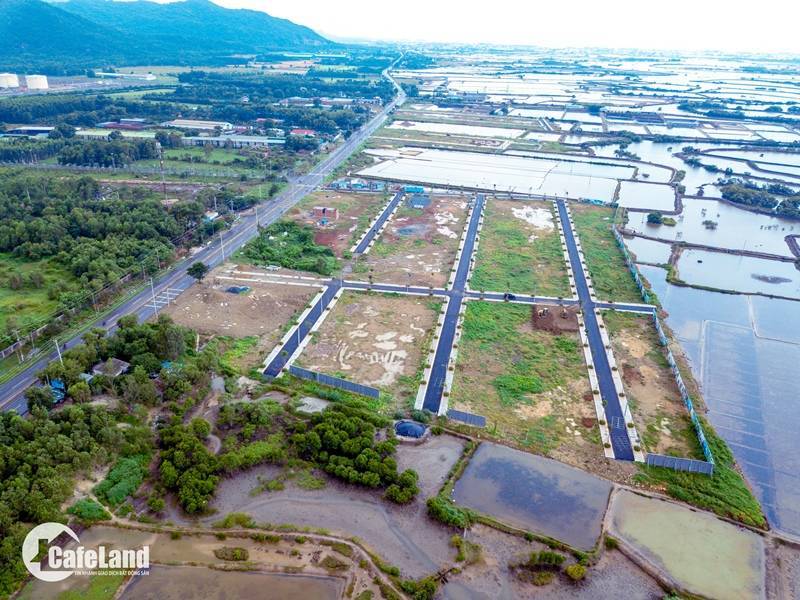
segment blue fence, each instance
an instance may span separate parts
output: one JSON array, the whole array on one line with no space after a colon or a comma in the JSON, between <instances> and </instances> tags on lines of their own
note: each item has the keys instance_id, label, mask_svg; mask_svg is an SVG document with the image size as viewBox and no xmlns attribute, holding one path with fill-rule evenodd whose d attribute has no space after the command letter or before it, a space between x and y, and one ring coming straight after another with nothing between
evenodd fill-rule
<instances>
[{"instance_id":1,"label":"blue fence","mask_svg":"<svg viewBox=\"0 0 800 600\"><path fill-rule=\"evenodd\" d=\"M657 454L647 454L645 463L649 466L654 466L667 468L678 471L700 473L713 476L714 464L711 462L668 456Z\"/></svg>"},{"instance_id":2,"label":"blue fence","mask_svg":"<svg viewBox=\"0 0 800 600\"><path fill-rule=\"evenodd\" d=\"M486 427L486 417L452 409L447 411L447 418L460 421L468 425L478 427Z\"/></svg>"},{"instance_id":3,"label":"blue fence","mask_svg":"<svg viewBox=\"0 0 800 600\"><path fill-rule=\"evenodd\" d=\"M615 227L612 229L618 244L623 254L627 266L636 284L645 303L651 303L652 296L643 283L637 267L631 258L623 239L621 235Z\"/></svg>"},{"instance_id":4,"label":"blue fence","mask_svg":"<svg viewBox=\"0 0 800 600\"><path fill-rule=\"evenodd\" d=\"M377 399L381 393L378 389L367 386L336 377L304 369L293 365L289 368L289 372L294 376L313 381L368 397Z\"/></svg>"}]
</instances>

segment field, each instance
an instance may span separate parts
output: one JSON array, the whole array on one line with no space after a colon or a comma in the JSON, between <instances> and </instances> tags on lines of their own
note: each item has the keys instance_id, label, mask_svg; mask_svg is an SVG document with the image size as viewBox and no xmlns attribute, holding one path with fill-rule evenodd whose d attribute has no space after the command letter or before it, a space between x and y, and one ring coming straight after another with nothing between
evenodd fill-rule
<instances>
[{"instance_id":1,"label":"field","mask_svg":"<svg viewBox=\"0 0 800 600\"><path fill-rule=\"evenodd\" d=\"M467 202L465 197L433 196L429 205L423 209L413 208L403 203L391 220L368 254L361 257L354 266L353 278L367 281L371 275L374 281L425 286L442 287L446 285L455 260L459 241L465 223Z\"/></svg>"},{"instance_id":2,"label":"field","mask_svg":"<svg viewBox=\"0 0 800 600\"><path fill-rule=\"evenodd\" d=\"M175 301L161 312L171 316L176 323L189 327L204 335L225 336L236 339L228 359L243 372L259 364L262 358L271 351L295 316L300 314L317 292L317 288L285 285L266 281L252 281L267 273L250 266L241 266L238 271L233 271L229 265L214 270L201 282L192 286ZM251 286L251 290L244 294L234 294L224 291L232 285ZM221 277L247 278L245 281L218 278Z\"/></svg>"},{"instance_id":3,"label":"field","mask_svg":"<svg viewBox=\"0 0 800 600\"><path fill-rule=\"evenodd\" d=\"M53 260L25 261L15 257L8 253L0 253L0 335L4 335L10 328L23 326L27 323L35 322L51 314L58 309L58 301L48 298L47 288L58 283L70 284L75 278L67 271L59 266ZM12 290L12 280L20 276L21 287ZM41 282L36 283L31 280L32 273L34 277L41 276ZM7 344L0 344L3 348Z\"/></svg>"},{"instance_id":4,"label":"field","mask_svg":"<svg viewBox=\"0 0 800 600\"><path fill-rule=\"evenodd\" d=\"M317 244L329 246L340 259L360 238L387 200L387 196L381 193L360 193L323 190L315 192L307 196L295 207L287 213L287 217L307 225L314 226L317 232L314 240ZM323 207L327 209L336 209L336 213L323 216L314 212L314 207Z\"/></svg>"},{"instance_id":5,"label":"field","mask_svg":"<svg viewBox=\"0 0 800 600\"><path fill-rule=\"evenodd\" d=\"M680 393L662 348L651 317L644 315L606 311L603 317L609 333L613 352L620 370L625 390L636 427L644 443L644 451L689 458L703 459L692 425L682 401Z\"/></svg>"},{"instance_id":6,"label":"field","mask_svg":"<svg viewBox=\"0 0 800 600\"><path fill-rule=\"evenodd\" d=\"M487 420L487 432L508 443L573 464L585 467L584 462L603 455L585 366L576 331L564 330L558 334L533 327L530 306L473 301L467 304L450 402L450 407L485 416Z\"/></svg>"},{"instance_id":7,"label":"field","mask_svg":"<svg viewBox=\"0 0 800 600\"><path fill-rule=\"evenodd\" d=\"M489 291L507 291L556 297L569 297L570 293L568 274L555 221L549 204L541 203L535 204L489 199L485 209L484 222L479 242L475 266L470 284L471 289Z\"/></svg>"},{"instance_id":8,"label":"field","mask_svg":"<svg viewBox=\"0 0 800 600\"><path fill-rule=\"evenodd\" d=\"M616 302L643 302L642 298L631 276L611 229L613 216L612 209L596 206L572 203L570 207L597 298L601 300L612 300Z\"/></svg>"},{"instance_id":9,"label":"field","mask_svg":"<svg viewBox=\"0 0 800 600\"><path fill-rule=\"evenodd\" d=\"M415 397L423 368L422 359L430 344L429 338L436 322L441 303L426 297L416 297L367 293L344 293L297 361L299 366L379 388L394 396L394 407L401 407Z\"/></svg>"}]
</instances>

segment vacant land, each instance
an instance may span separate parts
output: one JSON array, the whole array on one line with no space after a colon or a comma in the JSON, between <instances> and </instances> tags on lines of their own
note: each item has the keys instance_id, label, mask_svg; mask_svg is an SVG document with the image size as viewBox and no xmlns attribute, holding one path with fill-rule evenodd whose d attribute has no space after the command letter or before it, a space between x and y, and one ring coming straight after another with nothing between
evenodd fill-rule
<instances>
[{"instance_id":1,"label":"vacant land","mask_svg":"<svg viewBox=\"0 0 800 600\"><path fill-rule=\"evenodd\" d=\"M570 207L597 298L601 300L636 302L642 302L642 298L625 263L624 258L611 229L613 216L612 208L573 203Z\"/></svg>"},{"instance_id":2,"label":"vacant land","mask_svg":"<svg viewBox=\"0 0 800 600\"><path fill-rule=\"evenodd\" d=\"M487 431L506 442L586 468L586 464L602 456L594 409L584 362L577 334L569 332L559 334L533 329L531 306L471 301L467 305L450 403L452 407L485 416L487 420Z\"/></svg>"},{"instance_id":3,"label":"vacant land","mask_svg":"<svg viewBox=\"0 0 800 600\"><path fill-rule=\"evenodd\" d=\"M313 334L310 342L298 361L305 368L341 377L387 391L395 398L393 408L402 407L415 396L423 368L422 359L429 346L429 338L436 322L441 305L440 301L421 297L366 293L344 293L319 330Z\"/></svg>"},{"instance_id":4,"label":"vacant land","mask_svg":"<svg viewBox=\"0 0 800 600\"><path fill-rule=\"evenodd\" d=\"M457 254L459 240L465 223L467 202L465 197L434 196L426 208L413 208L404 202L368 254L360 258L354 267L354 278L367 281L371 276L373 281L439 287L446 285Z\"/></svg>"},{"instance_id":5,"label":"vacant land","mask_svg":"<svg viewBox=\"0 0 800 600\"><path fill-rule=\"evenodd\" d=\"M228 336L249 341L237 345L237 356L232 357L237 365L245 368L254 365L275 346L286 328L305 308L319 289L312 287L289 285L268 282L270 273L246 265L238 271L230 270L229 266L215 269L201 282L190 288L161 312L171 316L176 323L192 328L202 334ZM232 286L250 286L251 291L241 294L230 293L225 290ZM225 277L247 278L247 282L236 279L225 279Z\"/></svg>"},{"instance_id":6,"label":"vacant land","mask_svg":"<svg viewBox=\"0 0 800 600\"><path fill-rule=\"evenodd\" d=\"M378 213L388 199L386 194L345 192L329 190L315 192L309 195L286 215L290 218L313 227L316 231L314 240L317 244L329 246L338 258L342 258L358 240Z\"/></svg>"},{"instance_id":7,"label":"vacant land","mask_svg":"<svg viewBox=\"0 0 800 600\"><path fill-rule=\"evenodd\" d=\"M611 340L613 352L621 373L625 390L637 430L644 442L644 451L675 456L703 459L693 428L654 326L651 316L609 311L603 315Z\"/></svg>"},{"instance_id":8,"label":"vacant land","mask_svg":"<svg viewBox=\"0 0 800 600\"><path fill-rule=\"evenodd\" d=\"M12 330L40 320L58 309L58 301L49 297L47 288L68 284L74 281L74 277L65 269L56 264L53 260L25 261L6 253L0 253L0 337L7 333L13 334ZM0 346L5 347L4 343L0 342Z\"/></svg>"},{"instance_id":9,"label":"vacant land","mask_svg":"<svg viewBox=\"0 0 800 600\"><path fill-rule=\"evenodd\" d=\"M487 203L483 228L481 232L475 267L470 284L471 289L490 291L509 291L517 293L536 294L555 297L570 296L568 274L554 217L550 203L528 203L490 199Z\"/></svg>"}]
</instances>

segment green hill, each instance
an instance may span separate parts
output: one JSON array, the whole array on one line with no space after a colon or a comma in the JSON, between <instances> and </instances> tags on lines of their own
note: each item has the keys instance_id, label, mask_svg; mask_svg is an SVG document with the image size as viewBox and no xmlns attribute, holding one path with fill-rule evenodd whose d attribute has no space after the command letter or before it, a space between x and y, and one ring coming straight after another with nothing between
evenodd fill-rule
<instances>
[{"instance_id":1,"label":"green hill","mask_svg":"<svg viewBox=\"0 0 800 600\"><path fill-rule=\"evenodd\" d=\"M19 70L41 70L55 74L90 67L128 64L198 64L212 62L223 63L228 56L239 54L250 54L278 50L311 50L333 44L308 28L258 11L225 9L207 0L189 0L168 4L159 4L143 0L132 2L118 2L111 0L75 0L48 3L41 0L0 0L0 69Z\"/></svg>"}]
</instances>

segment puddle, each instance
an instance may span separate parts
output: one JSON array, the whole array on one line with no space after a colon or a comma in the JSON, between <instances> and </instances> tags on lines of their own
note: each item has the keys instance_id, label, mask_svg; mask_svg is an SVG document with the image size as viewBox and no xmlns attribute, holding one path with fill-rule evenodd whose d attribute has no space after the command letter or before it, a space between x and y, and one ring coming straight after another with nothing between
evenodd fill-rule
<instances>
[{"instance_id":1,"label":"puddle","mask_svg":"<svg viewBox=\"0 0 800 600\"><path fill-rule=\"evenodd\" d=\"M601 524L611 488L610 483L555 461L490 443L484 442L478 449L454 490L454 498L457 503L494 517L511 525L547 535L579 548L589 550L594 546L601 532Z\"/></svg>"},{"instance_id":2,"label":"puddle","mask_svg":"<svg viewBox=\"0 0 800 600\"><path fill-rule=\"evenodd\" d=\"M636 548L649 561L668 572L677 581L694 593L710 598L743 599L764 598L763 582L765 574L763 541L758 535L720 520L711 515L659 500L645 497L623 490L615 496L611 508L613 533Z\"/></svg>"},{"instance_id":3,"label":"puddle","mask_svg":"<svg viewBox=\"0 0 800 600\"><path fill-rule=\"evenodd\" d=\"M397 234L402 236L423 235L427 229L427 225L423 224L413 224L407 226L401 227L396 230Z\"/></svg>"}]
</instances>

